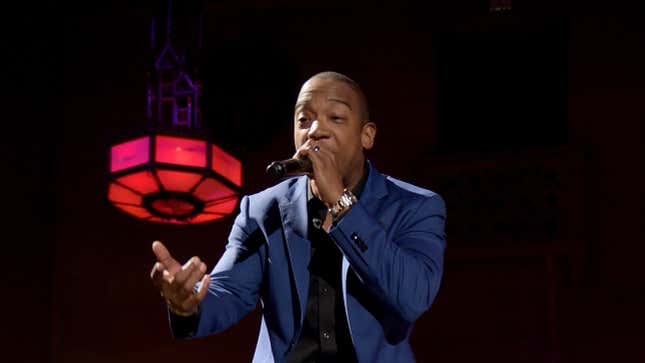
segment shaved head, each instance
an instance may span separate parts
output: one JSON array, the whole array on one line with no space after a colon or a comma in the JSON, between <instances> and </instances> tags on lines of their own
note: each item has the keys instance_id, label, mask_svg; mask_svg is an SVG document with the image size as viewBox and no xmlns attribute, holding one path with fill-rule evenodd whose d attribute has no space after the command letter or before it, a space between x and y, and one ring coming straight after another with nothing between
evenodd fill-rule
<instances>
[{"instance_id":1,"label":"shaved head","mask_svg":"<svg viewBox=\"0 0 645 363\"><path fill-rule=\"evenodd\" d=\"M340 73L331 71L324 71L326 72L321 72L311 77L307 82L313 79L320 79L331 80L341 82L351 87L357 97L358 105L359 109L358 111L361 119L361 123L363 124L369 121L369 109L365 95L360 87L357 82L346 76Z\"/></svg>"}]
</instances>

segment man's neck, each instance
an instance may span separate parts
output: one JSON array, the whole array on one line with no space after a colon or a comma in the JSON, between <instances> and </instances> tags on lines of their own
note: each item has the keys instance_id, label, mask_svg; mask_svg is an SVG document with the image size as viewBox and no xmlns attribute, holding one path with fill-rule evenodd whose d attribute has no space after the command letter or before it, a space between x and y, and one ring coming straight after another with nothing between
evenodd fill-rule
<instances>
[{"instance_id":1,"label":"man's neck","mask_svg":"<svg viewBox=\"0 0 645 363\"><path fill-rule=\"evenodd\" d=\"M366 160L363 158L360 164L358 164L354 170L357 169L361 171L354 173L345 180L344 179L345 187L349 190L355 191L354 190L367 176L368 169Z\"/></svg>"}]
</instances>

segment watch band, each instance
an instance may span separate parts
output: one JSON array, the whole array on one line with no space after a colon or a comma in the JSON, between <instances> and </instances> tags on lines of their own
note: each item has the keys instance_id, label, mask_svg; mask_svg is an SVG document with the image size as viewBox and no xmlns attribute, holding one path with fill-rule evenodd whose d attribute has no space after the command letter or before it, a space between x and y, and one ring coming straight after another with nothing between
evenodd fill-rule
<instances>
[{"instance_id":1,"label":"watch band","mask_svg":"<svg viewBox=\"0 0 645 363\"><path fill-rule=\"evenodd\" d=\"M336 222L340 216L342 216L346 210L348 210L351 206L357 202L357 197L351 192L346 187L336 203L332 207L328 209L329 212L332 217L333 222Z\"/></svg>"}]
</instances>

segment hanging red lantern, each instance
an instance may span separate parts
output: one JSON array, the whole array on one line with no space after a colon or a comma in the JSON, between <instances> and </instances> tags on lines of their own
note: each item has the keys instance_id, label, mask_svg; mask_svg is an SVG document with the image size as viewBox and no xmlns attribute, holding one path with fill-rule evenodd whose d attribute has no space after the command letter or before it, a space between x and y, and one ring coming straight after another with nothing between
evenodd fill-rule
<instances>
[{"instance_id":1,"label":"hanging red lantern","mask_svg":"<svg viewBox=\"0 0 645 363\"><path fill-rule=\"evenodd\" d=\"M108 191L108 200L118 208L138 218L150 221L184 224L200 223L215 220L233 212L237 204L242 180L241 163L235 158L217 146L205 140L161 134L152 134L112 146L110 154L110 174L111 178Z\"/></svg>"},{"instance_id":2,"label":"hanging red lantern","mask_svg":"<svg viewBox=\"0 0 645 363\"><path fill-rule=\"evenodd\" d=\"M184 69L184 57L179 57L172 46L168 30L165 44L155 61L153 73L148 74L147 110L148 118L155 132L111 146L110 154L108 199L115 207L133 216L147 221L180 224L193 224L211 221L232 213L237 205L242 181L242 167L240 161L205 138L196 136L201 125L200 103L201 99L201 82L192 79ZM150 39L154 43L154 20Z\"/></svg>"}]
</instances>

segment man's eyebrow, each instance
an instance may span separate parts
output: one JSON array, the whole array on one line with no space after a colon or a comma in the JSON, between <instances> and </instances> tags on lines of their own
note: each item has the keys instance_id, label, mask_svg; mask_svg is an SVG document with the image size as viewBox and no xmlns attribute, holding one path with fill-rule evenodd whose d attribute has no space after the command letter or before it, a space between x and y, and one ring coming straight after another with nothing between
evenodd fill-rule
<instances>
[{"instance_id":1,"label":"man's eyebrow","mask_svg":"<svg viewBox=\"0 0 645 363\"><path fill-rule=\"evenodd\" d=\"M351 110L353 110L352 109L351 105L347 102L339 99L332 98L328 98L327 101L336 102L341 103L345 105Z\"/></svg>"},{"instance_id":2,"label":"man's eyebrow","mask_svg":"<svg viewBox=\"0 0 645 363\"><path fill-rule=\"evenodd\" d=\"M307 102L305 101L299 101L295 104L294 109L296 110L300 107L304 105Z\"/></svg>"},{"instance_id":3,"label":"man's eyebrow","mask_svg":"<svg viewBox=\"0 0 645 363\"><path fill-rule=\"evenodd\" d=\"M306 107L310 100L311 99L304 99L297 102L296 103L293 110L297 110L301 107ZM343 100L334 98L328 98L327 101L330 102L335 102L340 103L345 105L351 110L353 110L350 104L347 102Z\"/></svg>"}]
</instances>

